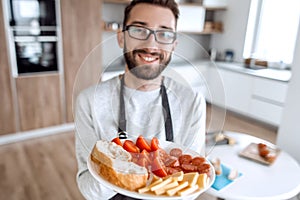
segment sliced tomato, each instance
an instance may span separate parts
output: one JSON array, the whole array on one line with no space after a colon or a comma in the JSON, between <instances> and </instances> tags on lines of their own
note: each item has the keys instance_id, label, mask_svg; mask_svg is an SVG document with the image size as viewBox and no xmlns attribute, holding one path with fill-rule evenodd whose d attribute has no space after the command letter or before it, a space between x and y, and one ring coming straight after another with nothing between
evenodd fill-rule
<instances>
[{"instance_id":1,"label":"sliced tomato","mask_svg":"<svg viewBox=\"0 0 300 200\"><path fill-rule=\"evenodd\" d=\"M153 137L151 141L151 151L155 151L159 149L160 148L159 145L159 140L155 137Z\"/></svg>"},{"instance_id":2,"label":"sliced tomato","mask_svg":"<svg viewBox=\"0 0 300 200\"><path fill-rule=\"evenodd\" d=\"M143 136L139 136L136 141L136 145L141 151L144 150L148 151L149 153L151 150L151 148L149 144Z\"/></svg>"},{"instance_id":3,"label":"sliced tomato","mask_svg":"<svg viewBox=\"0 0 300 200\"><path fill-rule=\"evenodd\" d=\"M134 142L130 140L125 140L124 144L123 142L123 147L126 151L134 153L139 153L140 151L140 149L136 146Z\"/></svg>"},{"instance_id":4,"label":"sliced tomato","mask_svg":"<svg viewBox=\"0 0 300 200\"><path fill-rule=\"evenodd\" d=\"M157 176L162 177L166 177L168 175L166 170L165 167L162 162L159 158L160 157L156 157L153 161L151 167L152 172Z\"/></svg>"},{"instance_id":5,"label":"sliced tomato","mask_svg":"<svg viewBox=\"0 0 300 200\"><path fill-rule=\"evenodd\" d=\"M113 142L117 144L118 145L122 146L122 143L119 137L114 138L111 142Z\"/></svg>"}]
</instances>

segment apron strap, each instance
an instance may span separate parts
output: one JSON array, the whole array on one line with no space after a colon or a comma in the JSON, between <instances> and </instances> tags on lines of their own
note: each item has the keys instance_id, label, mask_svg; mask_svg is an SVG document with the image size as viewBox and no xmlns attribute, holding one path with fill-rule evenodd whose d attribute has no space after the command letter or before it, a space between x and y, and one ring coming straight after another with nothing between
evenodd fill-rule
<instances>
[{"instance_id":1,"label":"apron strap","mask_svg":"<svg viewBox=\"0 0 300 200\"><path fill-rule=\"evenodd\" d=\"M166 140L169 141L174 141L173 134L173 130L172 121L169 104L166 88L163 83L163 80L162 82L160 92L162 99L163 113L165 121L165 128ZM127 138L126 127L125 105L124 98L124 75L122 75L120 81L121 81L120 90L120 109L119 118L118 135L120 139L125 139Z\"/></svg>"}]
</instances>

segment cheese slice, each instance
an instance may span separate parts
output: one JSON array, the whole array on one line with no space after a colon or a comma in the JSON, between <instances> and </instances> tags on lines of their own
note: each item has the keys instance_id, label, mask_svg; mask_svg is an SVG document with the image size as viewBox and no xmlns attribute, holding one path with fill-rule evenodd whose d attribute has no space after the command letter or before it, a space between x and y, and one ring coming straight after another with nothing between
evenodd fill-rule
<instances>
[{"instance_id":1,"label":"cheese slice","mask_svg":"<svg viewBox=\"0 0 300 200\"><path fill-rule=\"evenodd\" d=\"M180 184L176 181L172 181L172 182L168 184L163 187L156 190L153 192L157 195L161 195L165 193L166 191L167 190L175 187L179 185Z\"/></svg>"},{"instance_id":2,"label":"cheese slice","mask_svg":"<svg viewBox=\"0 0 300 200\"><path fill-rule=\"evenodd\" d=\"M183 181L182 179L183 182L186 181L188 182L189 186L193 186L196 185L199 175L199 173L197 172L192 172L188 173L185 173L183 177Z\"/></svg>"},{"instance_id":3,"label":"cheese slice","mask_svg":"<svg viewBox=\"0 0 300 200\"><path fill-rule=\"evenodd\" d=\"M184 175L183 171L178 171L180 172L177 172L171 175L171 176L173 179L174 180L178 181L182 181L184 176Z\"/></svg>"},{"instance_id":4,"label":"cheese slice","mask_svg":"<svg viewBox=\"0 0 300 200\"><path fill-rule=\"evenodd\" d=\"M174 196L176 193L189 185L188 181L186 181L179 184L179 185L174 188L167 190L167 195L172 196Z\"/></svg>"},{"instance_id":5,"label":"cheese slice","mask_svg":"<svg viewBox=\"0 0 300 200\"><path fill-rule=\"evenodd\" d=\"M158 179L150 184L150 185L147 186L139 189L138 190L139 193L144 193L150 191L150 189L156 185L161 183L162 181L163 183L163 179L161 178Z\"/></svg>"},{"instance_id":6,"label":"cheese slice","mask_svg":"<svg viewBox=\"0 0 300 200\"><path fill-rule=\"evenodd\" d=\"M185 196L190 194L196 191L199 187L198 185L192 185L194 186L189 186L185 188L184 189L179 191L178 194L181 196Z\"/></svg>"},{"instance_id":7,"label":"cheese slice","mask_svg":"<svg viewBox=\"0 0 300 200\"><path fill-rule=\"evenodd\" d=\"M168 178L161 182L150 188L151 191L154 191L163 187L169 183L173 181L171 177Z\"/></svg>"},{"instance_id":8,"label":"cheese slice","mask_svg":"<svg viewBox=\"0 0 300 200\"><path fill-rule=\"evenodd\" d=\"M209 180L209 179L206 173L202 173L201 175L200 173L197 181L197 184L200 189L203 189L207 187Z\"/></svg>"}]
</instances>

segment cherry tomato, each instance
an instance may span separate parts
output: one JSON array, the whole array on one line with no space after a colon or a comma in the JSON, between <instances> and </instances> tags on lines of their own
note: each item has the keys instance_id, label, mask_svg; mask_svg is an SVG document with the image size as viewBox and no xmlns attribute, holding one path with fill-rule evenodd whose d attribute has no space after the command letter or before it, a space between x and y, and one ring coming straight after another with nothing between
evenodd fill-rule
<instances>
[{"instance_id":1,"label":"cherry tomato","mask_svg":"<svg viewBox=\"0 0 300 200\"><path fill-rule=\"evenodd\" d=\"M134 153L139 153L140 151L140 149L135 145L133 141L129 140L125 140L124 144L123 142L123 147L126 151Z\"/></svg>"},{"instance_id":2,"label":"cherry tomato","mask_svg":"<svg viewBox=\"0 0 300 200\"><path fill-rule=\"evenodd\" d=\"M118 145L122 146L122 143L119 137L117 137L113 139L112 142L116 143Z\"/></svg>"},{"instance_id":3,"label":"cherry tomato","mask_svg":"<svg viewBox=\"0 0 300 200\"><path fill-rule=\"evenodd\" d=\"M149 144L145 139L143 136L139 136L136 141L136 145L141 151L144 150L148 151L149 153L151 150L151 148Z\"/></svg>"},{"instance_id":4,"label":"cherry tomato","mask_svg":"<svg viewBox=\"0 0 300 200\"><path fill-rule=\"evenodd\" d=\"M153 161L151 167L152 171L155 175L160 177L164 177L168 175L166 171L165 167L162 163L162 161L158 158L160 157L156 157Z\"/></svg>"},{"instance_id":5,"label":"cherry tomato","mask_svg":"<svg viewBox=\"0 0 300 200\"><path fill-rule=\"evenodd\" d=\"M159 146L159 142L157 138L155 137L153 137L151 141L151 151L155 151L159 149L160 147Z\"/></svg>"}]
</instances>

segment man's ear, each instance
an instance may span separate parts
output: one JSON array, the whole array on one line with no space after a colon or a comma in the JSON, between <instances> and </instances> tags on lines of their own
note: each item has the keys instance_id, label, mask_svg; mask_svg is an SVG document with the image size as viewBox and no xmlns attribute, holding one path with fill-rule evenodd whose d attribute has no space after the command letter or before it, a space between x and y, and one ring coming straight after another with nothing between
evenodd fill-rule
<instances>
[{"instance_id":1,"label":"man's ear","mask_svg":"<svg viewBox=\"0 0 300 200\"><path fill-rule=\"evenodd\" d=\"M124 32L120 31L119 31L117 35L118 43L120 48L124 48Z\"/></svg>"}]
</instances>

